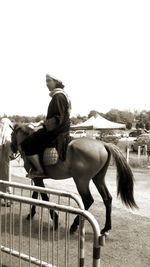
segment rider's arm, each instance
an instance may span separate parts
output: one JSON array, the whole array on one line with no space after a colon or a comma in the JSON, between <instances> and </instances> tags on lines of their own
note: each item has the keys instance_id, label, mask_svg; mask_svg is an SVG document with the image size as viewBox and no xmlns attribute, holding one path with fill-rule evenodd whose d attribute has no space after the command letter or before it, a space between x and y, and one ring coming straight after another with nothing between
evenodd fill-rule
<instances>
[{"instance_id":1,"label":"rider's arm","mask_svg":"<svg viewBox=\"0 0 150 267\"><path fill-rule=\"evenodd\" d=\"M47 130L48 131L52 131L56 129L57 127L57 122L55 117L51 117L53 118L47 119L44 121L44 125Z\"/></svg>"},{"instance_id":2,"label":"rider's arm","mask_svg":"<svg viewBox=\"0 0 150 267\"><path fill-rule=\"evenodd\" d=\"M68 120L68 103L66 97L62 94L56 94L52 99L49 105L48 110L47 116L45 121L44 124L46 128L48 131L52 131L57 129L60 127L61 127L66 124L66 117Z\"/></svg>"}]
</instances>

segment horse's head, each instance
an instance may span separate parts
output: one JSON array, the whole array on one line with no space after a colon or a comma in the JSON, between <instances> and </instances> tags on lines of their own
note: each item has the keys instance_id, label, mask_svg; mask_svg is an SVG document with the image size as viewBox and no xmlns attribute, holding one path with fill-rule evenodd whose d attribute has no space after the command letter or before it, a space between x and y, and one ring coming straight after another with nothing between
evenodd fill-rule
<instances>
[{"instance_id":1,"label":"horse's head","mask_svg":"<svg viewBox=\"0 0 150 267\"><path fill-rule=\"evenodd\" d=\"M1 158L2 160L7 161L8 159L12 159L11 160L15 158L15 157L11 148L11 136L13 129L13 125L11 121L9 120L11 119L5 118L5 117L0 120L0 146L1 156L2 154Z\"/></svg>"},{"instance_id":2,"label":"horse's head","mask_svg":"<svg viewBox=\"0 0 150 267\"><path fill-rule=\"evenodd\" d=\"M13 131L11 135L11 148L13 152L13 153L17 153L18 151L18 147L23 140L29 135L32 133L33 133L33 129L32 129L27 125L15 124L17 125L14 125Z\"/></svg>"},{"instance_id":3,"label":"horse's head","mask_svg":"<svg viewBox=\"0 0 150 267\"><path fill-rule=\"evenodd\" d=\"M19 128L20 127L16 124L13 129L12 133L11 134L11 149L13 153L17 153L18 149L17 135L17 131Z\"/></svg>"}]
</instances>

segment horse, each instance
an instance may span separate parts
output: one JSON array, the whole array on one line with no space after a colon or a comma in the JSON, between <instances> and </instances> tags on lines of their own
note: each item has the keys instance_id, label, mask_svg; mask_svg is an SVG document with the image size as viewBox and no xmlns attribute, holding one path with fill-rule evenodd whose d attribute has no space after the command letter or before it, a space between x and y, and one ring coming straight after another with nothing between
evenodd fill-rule
<instances>
[{"instance_id":1,"label":"horse","mask_svg":"<svg viewBox=\"0 0 150 267\"><path fill-rule=\"evenodd\" d=\"M104 228L101 230L101 234L108 234L112 227L111 222L112 197L106 185L105 181L105 177L108 167L110 163L111 156L113 157L116 164L117 173L116 177L117 181L117 196L120 196L122 202L129 208L138 208L134 198L134 177L131 169L125 157L117 146L113 144L100 141L101 140L92 139L84 137L85 138L76 139L72 140L68 145L66 155L66 159L63 161L59 159L57 163L53 165L45 166L44 167L47 175L44 179L49 178L53 179L58 181L63 179L67 179L72 177L74 181L79 194L81 196L85 209L88 210L93 203L94 199L90 192L89 185L90 181L92 180L102 198L104 205L105 205L106 215ZM17 153L19 144L30 134L34 131L26 125L15 125L12 133L11 140L11 146L13 153ZM76 231L78 227L79 223L79 215L74 220L71 226L70 231L72 233ZM35 177L34 181L35 185L44 186L43 178L37 178ZM56 229L58 225L58 218L57 213L51 212L51 218L56 220L56 222L54 221ZM48 199L44 194L45 200L49 200ZM25 164L26 171L28 171L28 169Z\"/></svg>"},{"instance_id":2,"label":"horse","mask_svg":"<svg viewBox=\"0 0 150 267\"><path fill-rule=\"evenodd\" d=\"M9 119L4 117L0 121L0 180L10 181L11 177L10 176L10 168L9 163L10 159L13 159L13 154L11 148L10 150L11 135L12 131L11 126L12 128L12 123ZM0 185L0 191L4 192L5 193L11 193L11 191L9 187L4 185ZM8 201L7 200L7 205L11 204Z\"/></svg>"}]
</instances>

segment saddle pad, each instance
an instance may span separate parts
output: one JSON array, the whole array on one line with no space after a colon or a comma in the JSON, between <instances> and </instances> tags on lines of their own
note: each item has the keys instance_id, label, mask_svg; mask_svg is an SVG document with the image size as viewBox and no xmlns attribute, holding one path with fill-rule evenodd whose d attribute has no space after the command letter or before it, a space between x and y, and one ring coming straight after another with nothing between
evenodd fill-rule
<instances>
[{"instance_id":1,"label":"saddle pad","mask_svg":"<svg viewBox=\"0 0 150 267\"><path fill-rule=\"evenodd\" d=\"M43 157L43 162L45 166L52 165L56 164L58 162L59 156L57 151L56 148L47 148L44 150Z\"/></svg>"}]
</instances>

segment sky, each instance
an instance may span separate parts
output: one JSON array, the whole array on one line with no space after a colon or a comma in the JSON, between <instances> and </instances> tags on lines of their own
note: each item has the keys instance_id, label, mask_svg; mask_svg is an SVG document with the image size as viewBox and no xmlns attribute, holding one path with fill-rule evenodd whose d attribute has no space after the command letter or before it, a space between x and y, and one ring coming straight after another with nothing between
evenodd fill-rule
<instances>
[{"instance_id":1,"label":"sky","mask_svg":"<svg viewBox=\"0 0 150 267\"><path fill-rule=\"evenodd\" d=\"M35 116L47 113L47 107L50 100L45 81L45 75L48 73L63 81L66 90L72 102L72 109L71 116L82 115L80 116L88 115L91 110L95 110L104 113L114 109L135 111L136 110L150 110L150 14L150 0L140 0L41 0L0 0L0 33L1 37L0 46L0 86L1 94L0 115L16 115Z\"/></svg>"}]
</instances>

